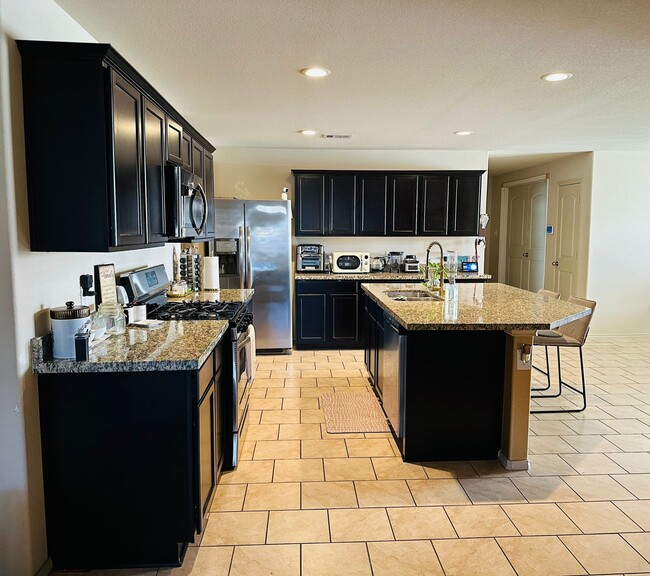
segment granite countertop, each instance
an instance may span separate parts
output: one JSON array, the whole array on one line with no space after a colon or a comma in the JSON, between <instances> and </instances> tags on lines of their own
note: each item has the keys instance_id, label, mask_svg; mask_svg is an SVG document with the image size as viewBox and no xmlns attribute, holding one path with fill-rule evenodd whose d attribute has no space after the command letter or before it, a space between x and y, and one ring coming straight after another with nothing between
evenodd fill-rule
<instances>
[{"instance_id":1,"label":"granite countertop","mask_svg":"<svg viewBox=\"0 0 650 576\"><path fill-rule=\"evenodd\" d=\"M52 346L51 333L32 339L32 370L37 373L121 372L195 370L200 368L228 329L228 322L224 320L173 320L163 322L158 326L151 328L139 328L129 324L124 335L114 335L91 347L89 360L79 362L72 360L56 360L52 358ZM170 301L194 301L249 302L253 296L254 289L225 289L217 291L203 291Z\"/></svg>"},{"instance_id":2,"label":"granite countertop","mask_svg":"<svg viewBox=\"0 0 650 576\"><path fill-rule=\"evenodd\" d=\"M394 273L382 272L360 273L345 274L337 273L309 272L294 272L294 280L358 280L362 281L377 280L401 280L414 282L421 281L425 278L422 273ZM489 274L467 273L457 273L457 279L462 280L469 280L474 279L479 280L488 280L493 277Z\"/></svg>"},{"instance_id":3,"label":"granite countertop","mask_svg":"<svg viewBox=\"0 0 650 576\"><path fill-rule=\"evenodd\" d=\"M426 289L420 284L386 284L371 283L362 285L362 289L383 308L387 311L407 330L526 330L553 329L590 314L590 309L564 301L551 299L542 295L498 283L489 283L457 284L450 290L449 298L444 301L435 300L415 301L398 301L384 295L385 291L404 290L421 290Z\"/></svg>"}]
</instances>

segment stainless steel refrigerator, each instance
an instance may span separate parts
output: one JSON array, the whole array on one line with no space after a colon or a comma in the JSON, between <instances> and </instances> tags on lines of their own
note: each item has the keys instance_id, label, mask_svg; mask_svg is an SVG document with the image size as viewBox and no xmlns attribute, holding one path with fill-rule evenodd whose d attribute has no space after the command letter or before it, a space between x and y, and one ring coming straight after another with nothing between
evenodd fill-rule
<instances>
[{"instance_id":1,"label":"stainless steel refrigerator","mask_svg":"<svg viewBox=\"0 0 650 576\"><path fill-rule=\"evenodd\" d=\"M291 205L289 201L280 200L258 201L216 199L216 232L212 247L213 253L220 257L220 288L253 288L255 292L253 299L253 324L255 328L256 348L258 352L287 351L292 349L292 286L291 241Z\"/></svg>"}]
</instances>

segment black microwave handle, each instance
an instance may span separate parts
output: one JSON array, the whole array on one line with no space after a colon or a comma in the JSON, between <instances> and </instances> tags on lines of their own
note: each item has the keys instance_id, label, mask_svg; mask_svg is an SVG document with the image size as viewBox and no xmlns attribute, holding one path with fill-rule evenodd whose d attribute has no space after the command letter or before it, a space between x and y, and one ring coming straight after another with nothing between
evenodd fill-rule
<instances>
[{"instance_id":1,"label":"black microwave handle","mask_svg":"<svg viewBox=\"0 0 650 576\"><path fill-rule=\"evenodd\" d=\"M194 191L198 191L201 196L203 204L203 214L200 225L197 227L194 217L193 213L192 206L196 198L196 193L192 197L190 209L190 217L192 224L198 235L202 234L206 223L207 218L208 206L207 197L205 193L200 184L196 184Z\"/></svg>"}]
</instances>

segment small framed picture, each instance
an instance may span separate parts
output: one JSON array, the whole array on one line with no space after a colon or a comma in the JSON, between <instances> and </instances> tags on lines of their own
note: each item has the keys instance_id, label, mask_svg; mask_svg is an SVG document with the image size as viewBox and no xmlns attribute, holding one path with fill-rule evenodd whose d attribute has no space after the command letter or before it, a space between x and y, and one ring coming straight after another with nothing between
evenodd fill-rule
<instances>
[{"instance_id":1,"label":"small framed picture","mask_svg":"<svg viewBox=\"0 0 650 576\"><path fill-rule=\"evenodd\" d=\"M116 281L114 264L101 264L94 267L94 273L96 292L96 304L105 303L117 303L116 286Z\"/></svg>"}]
</instances>

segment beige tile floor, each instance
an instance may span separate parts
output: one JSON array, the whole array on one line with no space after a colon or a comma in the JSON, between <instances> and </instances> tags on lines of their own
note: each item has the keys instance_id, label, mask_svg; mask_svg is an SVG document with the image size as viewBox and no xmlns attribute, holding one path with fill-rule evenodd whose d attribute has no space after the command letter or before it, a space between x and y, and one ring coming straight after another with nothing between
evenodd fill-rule
<instances>
[{"instance_id":1,"label":"beige tile floor","mask_svg":"<svg viewBox=\"0 0 650 576\"><path fill-rule=\"evenodd\" d=\"M584 350L588 388L588 410L575 414L541 414L531 416L530 435L531 470L510 473L494 462L402 463L392 438L386 434L331 435L326 432L319 399L324 392L369 392L361 351L295 352L290 356L260 356L250 406L250 427L244 444L244 459L237 470L222 475L202 541L189 549L183 568L109 572L116 576L341 576L490 575L549 576L650 574L650 337L608 338L591 336ZM577 353L563 352L563 374L574 383L579 377ZM537 400L541 406L571 404L571 400ZM535 386L544 384L544 377L533 371Z\"/></svg>"}]
</instances>

